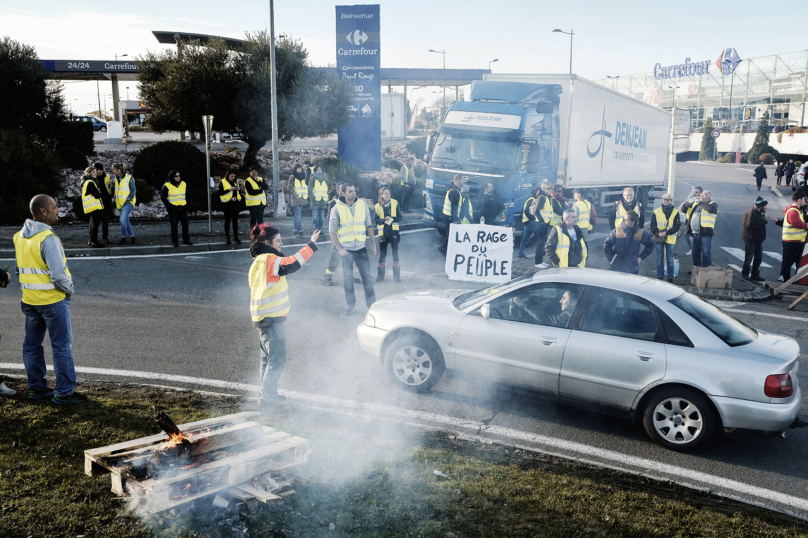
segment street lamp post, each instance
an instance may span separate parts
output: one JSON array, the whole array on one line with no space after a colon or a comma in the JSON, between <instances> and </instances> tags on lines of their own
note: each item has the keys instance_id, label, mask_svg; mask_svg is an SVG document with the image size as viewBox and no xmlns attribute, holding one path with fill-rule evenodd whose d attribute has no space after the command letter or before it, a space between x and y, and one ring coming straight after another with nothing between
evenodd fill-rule
<instances>
[{"instance_id":1,"label":"street lamp post","mask_svg":"<svg viewBox=\"0 0 808 538\"><path fill-rule=\"evenodd\" d=\"M202 118L205 135L206 166L207 174L205 181L205 187L207 192L208 206L209 233L212 233L212 208L211 204L210 171L210 145L212 130L212 125L214 117L211 115L204 115Z\"/></svg>"},{"instance_id":2,"label":"street lamp post","mask_svg":"<svg viewBox=\"0 0 808 538\"><path fill-rule=\"evenodd\" d=\"M613 90L616 90L616 79L620 78L620 76L608 76L608 74L605 78L614 80L613 86Z\"/></svg>"},{"instance_id":3,"label":"street lamp post","mask_svg":"<svg viewBox=\"0 0 808 538\"><path fill-rule=\"evenodd\" d=\"M572 51L573 37L574 33L572 29L568 32L563 31L559 29L555 29L551 32L561 33L566 34L570 36L570 74L572 74Z\"/></svg>"},{"instance_id":4,"label":"street lamp post","mask_svg":"<svg viewBox=\"0 0 808 538\"><path fill-rule=\"evenodd\" d=\"M117 63L119 55L115 54L115 60ZM119 56L122 58L123 57L128 57L128 54L124 54Z\"/></svg>"},{"instance_id":5,"label":"street lamp post","mask_svg":"<svg viewBox=\"0 0 808 538\"><path fill-rule=\"evenodd\" d=\"M500 61L497 59L493 59L495 60L489 61L489 73L491 70L491 64Z\"/></svg>"},{"instance_id":6,"label":"street lamp post","mask_svg":"<svg viewBox=\"0 0 808 538\"><path fill-rule=\"evenodd\" d=\"M442 54L443 56L443 67L444 71L446 69L445 62L445 58L446 52L445 50L439 51L431 49L430 48L429 52ZM446 108L445 97L445 85L443 88L443 105L444 115L445 113Z\"/></svg>"},{"instance_id":7,"label":"street lamp post","mask_svg":"<svg viewBox=\"0 0 808 538\"><path fill-rule=\"evenodd\" d=\"M279 181L278 162L278 132L277 99L277 85L276 62L274 31L274 0L269 0L270 20L270 41L271 95L272 144L272 164L273 186L273 215L276 220L278 217L278 185Z\"/></svg>"}]
</instances>

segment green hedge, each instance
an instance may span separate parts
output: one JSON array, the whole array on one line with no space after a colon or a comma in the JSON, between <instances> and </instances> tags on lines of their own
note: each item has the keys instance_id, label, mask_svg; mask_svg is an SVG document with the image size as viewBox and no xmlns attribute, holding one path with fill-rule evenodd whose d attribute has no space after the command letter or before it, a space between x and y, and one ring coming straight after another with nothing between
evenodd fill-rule
<instances>
[{"instance_id":1,"label":"green hedge","mask_svg":"<svg viewBox=\"0 0 808 538\"><path fill-rule=\"evenodd\" d=\"M71 122L64 122L60 127L58 131L57 142L57 148L63 148L72 147L76 148L85 155L89 156L95 154L94 141L94 132L91 122L69 121Z\"/></svg>"},{"instance_id":2,"label":"green hedge","mask_svg":"<svg viewBox=\"0 0 808 538\"><path fill-rule=\"evenodd\" d=\"M82 171L90 165L87 156L79 149L73 146L60 146L56 152L63 167Z\"/></svg>"},{"instance_id":3,"label":"green hedge","mask_svg":"<svg viewBox=\"0 0 808 538\"><path fill-rule=\"evenodd\" d=\"M132 175L137 179L141 179L155 189L160 190L167 180L168 172L174 169L180 171L182 179L187 185L187 199L189 211L207 211L207 176L205 154L194 146L186 142L175 140L159 142L147 147L140 151L132 167ZM214 201L218 201L218 197L214 196ZM218 204L214 203L214 211Z\"/></svg>"},{"instance_id":4,"label":"green hedge","mask_svg":"<svg viewBox=\"0 0 808 538\"><path fill-rule=\"evenodd\" d=\"M61 184L61 177L59 171L59 159L52 153L35 142L31 138L20 133L0 130L0 224L9 225L18 225L31 216L29 210L30 200L37 194L55 195Z\"/></svg>"}]
</instances>

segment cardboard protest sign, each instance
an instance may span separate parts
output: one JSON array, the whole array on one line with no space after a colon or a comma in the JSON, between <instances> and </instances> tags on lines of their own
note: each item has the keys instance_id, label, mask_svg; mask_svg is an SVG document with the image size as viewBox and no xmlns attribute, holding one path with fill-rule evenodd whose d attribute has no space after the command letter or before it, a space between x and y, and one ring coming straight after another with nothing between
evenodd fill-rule
<instances>
[{"instance_id":1,"label":"cardboard protest sign","mask_svg":"<svg viewBox=\"0 0 808 538\"><path fill-rule=\"evenodd\" d=\"M509 282L511 278L513 251L513 230L510 228L479 224L452 224L450 228L445 269L448 279L455 280L476 282L499 283Z\"/></svg>"}]
</instances>

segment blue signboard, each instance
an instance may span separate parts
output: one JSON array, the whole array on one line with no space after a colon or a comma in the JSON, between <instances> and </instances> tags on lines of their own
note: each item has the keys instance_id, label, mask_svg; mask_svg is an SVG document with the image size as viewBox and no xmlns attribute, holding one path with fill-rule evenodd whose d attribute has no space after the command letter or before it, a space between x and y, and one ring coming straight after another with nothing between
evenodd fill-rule
<instances>
[{"instance_id":1,"label":"blue signboard","mask_svg":"<svg viewBox=\"0 0 808 538\"><path fill-rule=\"evenodd\" d=\"M381 88L380 65L380 5L355 5L353 6L336 6L336 37L337 69L340 79L352 84L355 92L353 101L349 107L351 123L338 131L338 150L339 158L365 171L381 171Z\"/></svg>"}]
</instances>

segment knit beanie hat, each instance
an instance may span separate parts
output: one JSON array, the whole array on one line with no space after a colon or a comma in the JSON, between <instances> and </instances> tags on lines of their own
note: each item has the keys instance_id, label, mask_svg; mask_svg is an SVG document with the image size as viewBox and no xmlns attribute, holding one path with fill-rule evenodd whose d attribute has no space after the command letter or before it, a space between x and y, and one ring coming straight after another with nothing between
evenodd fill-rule
<instances>
[{"instance_id":1,"label":"knit beanie hat","mask_svg":"<svg viewBox=\"0 0 808 538\"><path fill-rule=\"evenodd\" d=\"M761 208L767 205L768 203L763 197L759 196L758 196L755 202L755 207L760 208Z\"/></svg>"}]
</instances>

